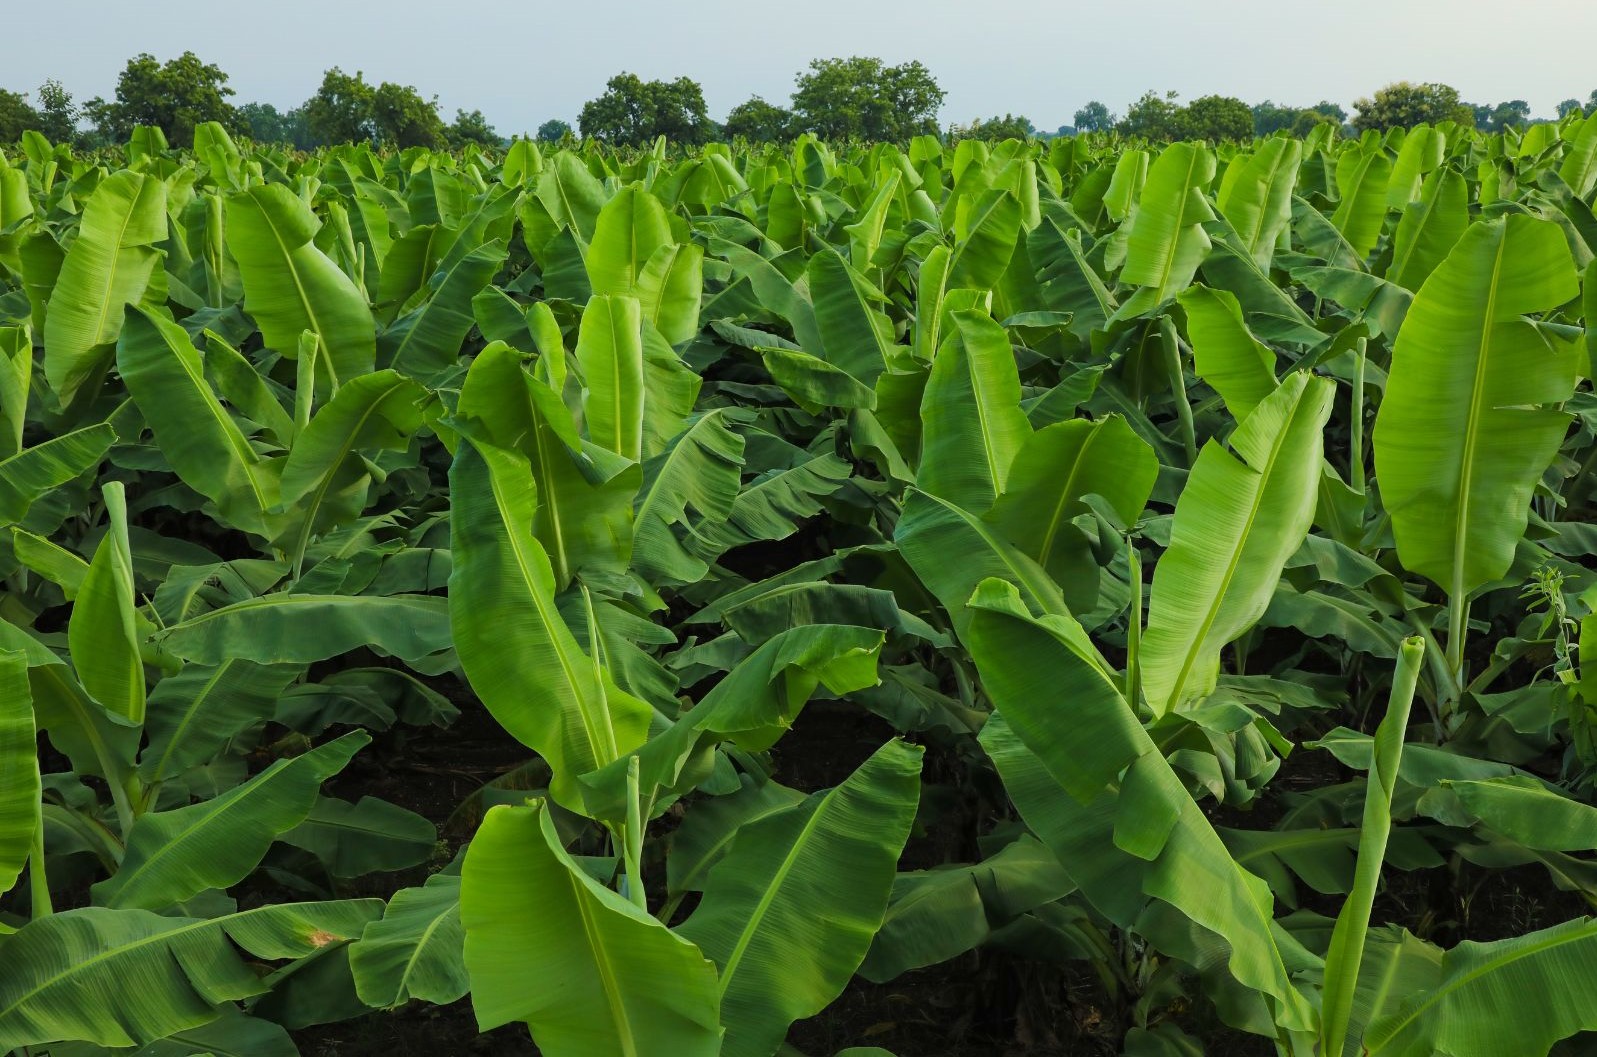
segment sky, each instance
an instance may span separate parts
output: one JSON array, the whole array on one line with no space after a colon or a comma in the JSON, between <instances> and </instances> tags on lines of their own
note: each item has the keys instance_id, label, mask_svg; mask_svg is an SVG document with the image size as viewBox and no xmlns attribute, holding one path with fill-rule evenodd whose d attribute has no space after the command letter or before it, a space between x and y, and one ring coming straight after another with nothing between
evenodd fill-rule
<instances>
[{"instance_id":1,"label":"sky","mask_svg":"<svg viewBox=\"0 0 1597 1057\"><path fill-rule=\"evenodd\" d=\"M48 76L61 81L77 100L113 95L117 75L131 55L145 50L164 60L190 50L227 71L237 104L251 100L293 107L313 94L326 67L363 71L369 81L398 81L437 97L446 120L459 108L480 109L502 135L530 132L552 116L574 122L583 102L602 93L608 77L627 70L648 79L690 76L702 84L713 119L753 94L785 104L796 76L813 58L863 54L894 63L919 59L948 93L940 117L943 125L1014 112L1046 130L1071 122L1075 109L1096 98L1118 113L1147 89L1178 91L1183 99L1214 93L1302 106L1326 99L1346 105L1390 80L1443 81L1477 104L1524 98L1537 116L1551 116L1558 101L1597 90L1597 67L1579 60L1577 41L1597 41L1597 4L1588 0L1522 0L1510 6L1484 0L1273 0L1138 0L1134 3L1025 0L591 0L587 3L492 0L269 0L248 4L218 0L197 8L171 0L76 0L67 23L52 4L18 2L4 17L7 39L0 87L30 92Z\"/></svg>"}]
</instances>

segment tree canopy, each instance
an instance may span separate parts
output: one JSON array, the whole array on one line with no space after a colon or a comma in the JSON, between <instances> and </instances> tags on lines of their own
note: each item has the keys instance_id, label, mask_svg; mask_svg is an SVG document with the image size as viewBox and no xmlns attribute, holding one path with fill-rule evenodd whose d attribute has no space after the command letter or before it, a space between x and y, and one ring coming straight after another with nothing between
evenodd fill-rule
<instances>
[{"instance_id":1,"label":"tree canopy","mask_svg":"<svg viewBox=\"0 0 1597 1057\"><path fill-rule=\"evenodd\" d=\"M136 124L159 127L169 143L178 148L191 145L195 126L213 120L232 131L245 132L241 116L228 99L236 93L228 85L228 75L216 64L206 63L190 50L164 63L147 52L131 58L120 75L112 102L96 96L85 104L84 112L104 136L118 141L126 138Z\"/></svg>"},{"instance_id":2,"label":"tree canopy","mask_svg":"<svg viewBox=\"0 0 1597 1057\"><path fill-rule=\"evenodd\" d=\"M671 81L644 81L636 75L624 72L609 79L605 93L583 105L578 122L582 135L616 145L641 145L662 136L675 143L695 144L711 139L713 126L708 117L702 87L690 78L680 77Z\"/></svg>"},{"instance_id":3,"label":"tree canopy","mask_svg":"<svg viewBox=\"0 0 1597 1057\"><path fill-rule=\"evenodd\" d=\"M794 115L790 110L768 102L757 95L734 107L729 113L723 128L727 137L740 137L757 142L775 142L788 139L793 135Z\"/></svg>"},{"instance_id":4,"label":"tree canopy","mask_svg":"<svg viewBox=\"0 0 1597 1057\"><path fill-rule=\"evenodd\" d=\"M1103 102L1092 100L1073 114L1074 127L1081 132L1107 131L1113 128L1117 119Z\"/></svg>"},{"instance_id":5,"label":"tree canopy","mask_svg":"<svg viewBox=\"0 0 1597 1057\"><path fill-rule=\"evenodd\" d=\"M880 58L855 56L847 58L816 59L811 62L808 71L798 74L792 104L799 128L830 140L904 141L916 135L937 132L937 116L946 95L926 67L917 61L887 67Z\"/></svg>"},{"instance_id":6,"label":"tree canopy","mask_svg":"<svg viewBox=\"0 0 1597 1057\"><path fill-rule=\"evenodd\" d=\"M573 133L572 126L566 121L559 119L549 119L541 124L537 131L537 139L542 142L549 143L557 143L567 136Z\"/></svg>"},{"instance_id":7,"label":"tree canopy","mask_svg":"<svg viewBox=\"0 0 1597 1057\"><path fill-rule=\"evenodd\" d=\"M1401 81L1379 88L1372 97L1355 100L1352 124L1358 130L1374 129L1382 131L1395 127L1409 128L1422 123L1433 124L1447 120L1473 125L1475 117L1472 107L1461 102L1457 90L1442 83L1416 83Z\"/></svg>"}]
</instances>

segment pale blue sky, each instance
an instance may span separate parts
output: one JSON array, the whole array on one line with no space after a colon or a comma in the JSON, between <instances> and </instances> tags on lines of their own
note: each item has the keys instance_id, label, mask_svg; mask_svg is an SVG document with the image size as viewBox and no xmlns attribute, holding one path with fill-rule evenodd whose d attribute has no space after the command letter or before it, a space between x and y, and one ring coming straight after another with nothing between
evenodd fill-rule
<instances>
[{"instance_id":1,"label":"pale blue sky","mask_svg":"<svg viewBox=\"0 0 1597 1057\"><path fill-rule=\"evenodd\" d=\"M1178 90L1185 99L1212 92L1302 105L1326 98L1345 104L1391 79L1438 80L1453 84L1472 103L1524 97L1537 115L1550 115L1558 100L1596 90L1597 3L1590 0L1339 0L1333 3L1251 0L1141 0L1131 3L1023 0L680 0L541 3L500 0L263 0L192 5L171 0L80 0L66 7L6 0L0 87L29 90L54 75L79 99L110 94L126 58L142 50L166 59L189 49L228 70L237 98L291 107L312 94L325 67L364 70L368 79L404 81L438 98L447 119L457 107L480 107L503 135L533 129L549 116L571 120L612 74L626 69L648 78L690 75L702 83L714 118L752 94L785 103L795 75L813 57L859 54L926 62L948 94L941 118L944 124L1012 110L1046 129L1068 122L1081 103L1097 97L1117 112L1146 89Z\"/></svg>"}]
</instances>

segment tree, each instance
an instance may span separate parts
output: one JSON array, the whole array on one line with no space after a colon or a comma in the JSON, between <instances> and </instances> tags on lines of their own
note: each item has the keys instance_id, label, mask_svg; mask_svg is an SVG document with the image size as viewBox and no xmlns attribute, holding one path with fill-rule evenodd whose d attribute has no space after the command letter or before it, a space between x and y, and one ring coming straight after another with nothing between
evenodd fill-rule
<instances>
[{"instance_id":1,"label":"tree","mask_svg":"<svg viewBox=\"0 0 1597 1057\"><path fill-rule=\"evenodd\" d=\"M445 126L439 114L436 97L431 100L424 99L413 86L384 82L377 87L372 98L372 122L378 142L402 148L417 147L440 148L445 144Z\"/></svg>"},{"instance_id":2,"label":"tree","mask_svg":"<svg viewBox=\"0 0 1597 1057\"><path fill-rule=\"evenodd\" d=\"M560 119L550 119L541 124L537 131L537 137L539 141L547 143L558 143L566 137L572 135L573 130L570 124Z\"/></svg>"},{"instance_id":3,"label":"tree","mask_svg":"<svg viewBox=\"0 0 1597 1057\"><path fill-rule=\"evenodd\" d=\"M1023 116L1007 114L1001 117L996 116L985 120L977 119L967 126L950 126L949 139L954 142L964 139L975 139L991 142L999 142L1012 139L1027 140L1037 133L1031 121Z\"/></svg>"},{"instance_id":4,"label":"tree","mask_svg":"<svg viewBox=\"0 0 1597 1057\"><path fill-rule=\"evenodd\" d=\"M25 94L0 89L0 143L13 143L20 139L25 131L38 129L42 121L41 115L28 101Z\"/></svg>"},{"instance_id":5,"label":"tree","mask_svg":"<svg viewBox=\"0 0 1597 1057\"><path fill-rule=\"evenodd\" d=\"M365 81L359 70L352 78L336 66L324 72L324 78L316 94L302 106L311 133L320 144L371 142L377 136L373 119L373 105L376 89Z\"/></svg>"},{"instance_id":6,"label":"tree","mask_svg":"<svg viewBox=\"0 0 1597 1057\"><path fill-rule=\"evenodd\" d=\"M1519 99L1499 103L1492 110L1488 120L1488 127L1493 131L1500 132L1510 127L1522 128L1529 122L1531 108L1527 101Z\"/></svg>"},{"instance_id":7,"label":"tree","mask_svg":"<svg viewBox=\"0 0 1597 1057\"><path fill-rule=\"evenodd\" d=\"M690 78L680 77L672 81L645 81L633 74L624 72L609 79L604 95L585 103L579 115L579 126L583 136L599 139L615 145L639 146L662 136L673 143L694 144L705 142L710 138L711 130L701 86Z\"/></svg>"},{"instance_id":8,"label":"tree","mask_svg":"<svg viewBox=\"0 0 1597 1057\"><path fill-rule=\"evenodd\" d=\"M1175 101L1178 94L1172 91L1161 97L1150 90L1128 107L1125 117L1119 121L1116 127L1125 134L1145 137L1149 139L1168 141L1183 138L1182 108Z\"/></svg>"},{"instance_id":9,"label":"tree","mask_svg":"<svg viewBox=\"0 0 1597 1057\"><path fill-rule=\"evenodd\" d=\"M1198 138L1214 141L1251 140L1254 134L1254 115L1250 107L1239 98L1210 95L1195 99L1182 110L1178 119L1181 138Z\"/></svg>"},{"instance_id":10,"label":"tree","mask_svg":"<svg viewBox=\"0 0 1597 1057\"><path fill-rule=\"evenodd\" d=\"M794 114L789 110L767 102L757 95L733 108L726 119L724 130L727 137L742 137L753 142L775 142L789 139L793 134Z\"/></svg>"},{"instance_id":11,"label":"tree","mask_svg":"<svg viewBox=\"0 0 1597 1057\"><path fill-rule=\"evenodd\" d=\"M304 150L314 147L315 143L303 108L292 108L286 111L280 111L272 104L250 102L237 107L250 138L260 143L284 145Z\"/></svg>"},{"instance_id":12,"label":"tree","mask_svg":"<svg viewBox=\"0 0 1597 1057\"><path fill-rule=\"evenodd\" d=\"M1252 106L1253 131L1256 136L1267 136L1279 130L1292 128L1301 112L1298 108L1279 105L1270 100Z\"/></svg>"},{"instance_id":13,"label":"tree","mask_svg":"<svg viewBox=\"0 0 1597 1057\"><path fill-rule=\"evenodd\" d=\"M1557 105L1557 115L1559 119L1563 119L1573 113L1583 111L1580 101L1572 97L1561 101Z\"/></svg>"},{"instance_id":14,"label":"tree","mask_svg":"<svg viewBox=\"0 0 1597 1057\"><path fill-rule=\"evenodd\" d=\"M812 60L808 71L797 75L792 104L799 129L833 140L903 141L920 134L937 133L937 114L946 95L924 65L916 61L889 67L876 57L856 57Z\"/></svg>"},{"instance_id":15,"label":"tree","mask_svg":"<svg viewBox=\"0 0 1597 1057\"><path fill-rule=\"evenodd\" d=\"M1456 89L1441 83L1413 83L1404 81L1387 85L1376 91L1372 97L1355 100L1352 124L1358 130L1376 129L1382 131L1395 127L1409 128L1422 123L1435 124L1446 119L1469 125L1474 119L1472 109L1466 104L1461 103Z\"/></svg>"},{"instance_id":16,"label":"tree","mask_svg":"<svg viewBox=\"0 0 1597 1057\"><path fill-rule=\"evenodd\" d=\"M205 63L190 50L164 64L146 52L129 60L118 80L114 102L95 97L83 109L104 137L114 141L125 140L135 125L159 126L172 147L191 146L194 128L202 122L217 121L232 131L243 132L243 125L237 110L226 100L236 93L227 86L228 76L218 65Z\"/></svg>"},{"instance_id":17,"label":"tree","mask_svg":"<svg viewBox=\"0 0 1597 1057\"><path fill-rule=\"evenodd\" d=\"M53 142L70 142L76 137L79 109L73 102L72 97L60 82L53 79L46 79L38 90L39 130Z\"/></svg>"},{"instance_id":18,"label":"tree","mask_svg":"<svg viewBox=\"0 0 1597 1057\"><path fill-rule=\"evenodd\" d=\"M1091 100L1083 107L1075 112L1073 119L1076 129L1082 132L1107 131L1113 128L1117 119L1101 101Z\"/></svg>"},{"instance_id":19,"label":"tree","mask_svg":"<svg viewBox=\"0 0 1597 1057\"><path fill-rule=\"evenodd\" d=\"M503 141L479 109L474 110L469 113L461 109L457 109L455 121L445 130L446 139L451 147L460 147L472 142L481 146L499 146Z\"/></svg>"}]
</instances>

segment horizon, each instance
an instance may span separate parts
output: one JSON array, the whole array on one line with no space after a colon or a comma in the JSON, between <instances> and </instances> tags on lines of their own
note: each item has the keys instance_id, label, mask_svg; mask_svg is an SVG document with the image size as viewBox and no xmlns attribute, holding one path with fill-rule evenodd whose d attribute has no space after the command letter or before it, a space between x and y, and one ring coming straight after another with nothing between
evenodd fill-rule
<instances>
[{"instance_id":1,"label":"horizon","mask_svg":"<svg viewBox=\"0 0 1597 1057\"><path fill-rule=\"evenodd\" d=\"M920 60L947 94L937 119L944 126L1010 114L1025 116L1042 132L1073 124L1075 111L1095 99L1118 115L1146 91L1176 91L1184 101L1211 94L1305 108L1326 99L1352 111L1354 100L1396 80L1452 84L1469 103L1530 102L1533 117L1552 117L1561 99L1584 99L1597 85L1597 74L1560 75L1557 64L1535 62L1532 48L1508 49L1459 14L1492 10L1482 3L1356 0L1335 23L1315 26L1300 48L1272 47L1283 5L1239 0L1217 17L1169 0L1153 0L1138 25L1157 29L1130 52L1135 62L1109 62L1105 48L1058 52L1061 44L1122 32L1110 10L1071 3L1048 12L1055 21L1032 26L1043 6L1028 0L992 0L981 25L948 27L936 14L959 10L945 0L881 2L863 13L836 0L815 0L805 21L776 34L758 15L776 6L701 0L689 13L625 2L627 38L593 47L538 49L537 35L562 36L576 17L567 8L545 12L499 0L482 0L476 11L503 14L504 32L485 33L483 18L435 27L411 40L389 41L362 20L375 3L315 6L304 0L281 0L272 19L243 35L227 21L155 22L135 9L103 0L86 0L73 50L54 54L42 47L11 56L0 86L36 98L40 83L53 77L81 104L94 96L112 99L118 75L132 56L146 51L164 62L189 50L228 73L233 103L269 103L281 111L299 106L316 92L325 70L335 66L373 80L412 85L450 121L457 110L479 110L503 137L532 132L550 118L576 124L581 104L602 94L609 77L628 71L648 80L688 77L702 84L710 117L722 121L731 108L754 95L785 106L795 78L814 59L858 54L878 56L889 64ZM1597 36L1597 4L1578 9L1550 0L1530 0L1518 14L1555 16L1562 37ZM1424 41L1397 58L1369 45L1371 24L1359 12L1377 16L1382 38ZM850 16L849 36L867 43L834 48L807 27L841 28L827 13ZM30 8L12 16L21 37L51 33L45 14ZM1097 63L1099 71L1060 76L1045 58ZM383 5L384 22L429 10L412 0ZM1214 59L1216 48L1253 49L1246 67ZM530 81L504 82L521 57L540 68ZM471 46L471 61L438 64L437 51ZM1305 65L1319 65L1325 77L1290 88ZM678 58L708 35L716 38L700 57ZM310 21L323 30L309 38L297 31ZM770 55L740 46L764 42ZM1027 25L1018 37L1006 26Z\"/></svg>"}]
</instances>

